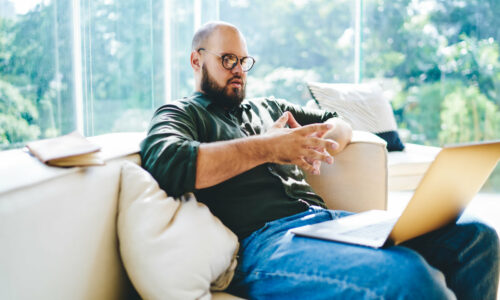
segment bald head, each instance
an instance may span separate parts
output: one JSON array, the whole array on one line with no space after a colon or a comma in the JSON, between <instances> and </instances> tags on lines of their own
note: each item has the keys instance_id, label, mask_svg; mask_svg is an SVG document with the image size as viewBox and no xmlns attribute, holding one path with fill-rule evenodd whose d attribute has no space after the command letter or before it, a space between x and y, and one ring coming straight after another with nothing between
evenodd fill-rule
<instances>
[{"instance_id":1,"label":"bald head","mask_svg":"<svg viewBox=\"0 0 500 300\"><path fill-rule=\"evenodd\" d=\"M220 104L226 108L239 105L245 97L246 74L241 63L241 59L248 56L246 44L243 36L235 26L224 22L210 22L198 29L193 38L192 45L192 50L190 60L194 72L195 80L195 90L205 94L214 101ZM236 63L228 68L225 62L228 54L236 56ZM205 51L200 51L201 47Z\"/></svg>"},{"instance_id":2,"label":"bald head","mask_svg":"<svg viewBox=\"0 0 500 300\"><path fill-rule=\"evenodd\" d=\"M237 34L243 40L244 40L242 35L238 29L234 25L224 22L219 21L215 22L210 22L205 24L195 32L192 42L192 51L196 51L200 48L206 47L214 33L219 31L232 32Z\"/></svg>"}]
</instances>

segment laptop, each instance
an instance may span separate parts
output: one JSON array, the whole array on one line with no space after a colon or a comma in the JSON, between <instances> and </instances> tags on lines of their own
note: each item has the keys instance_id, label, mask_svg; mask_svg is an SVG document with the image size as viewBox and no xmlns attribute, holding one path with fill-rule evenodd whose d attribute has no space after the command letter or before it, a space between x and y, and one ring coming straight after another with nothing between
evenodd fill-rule
<instances>
[{"instance_id":1,"label":"laptop","mask_svg":"<svg viewBox=\"0 0 500 300\"><path fill-rule=\"evenodd\" d=\"M300 227L290 230L295 234L301 236L354 244L376 248L398 244L440 228L458 219L467 205L482 187L500 159L500 141L474 143L444 147L439 153L424 175L407 206L401 214L397 215L387 211L379 210L373 210L325 222Z\"/></svg>"}]
</instances>

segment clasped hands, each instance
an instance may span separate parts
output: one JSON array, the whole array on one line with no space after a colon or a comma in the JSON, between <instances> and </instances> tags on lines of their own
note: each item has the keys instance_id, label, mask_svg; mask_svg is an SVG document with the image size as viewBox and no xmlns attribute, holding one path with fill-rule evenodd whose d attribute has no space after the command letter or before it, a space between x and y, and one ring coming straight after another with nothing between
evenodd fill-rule
<instances>
[{"instance_id":1,"label":"clasped hands","mask_svg":"<svg viewBox=\"0 0 500 300\"><path fill-rule=\"evenodd\" d=\"M333 130L335 126L329 123L313 124L302 126L296 121L291 113L287 111L282 115L264 135L268 140L269 153L271 162L282 164L294 164L300 167L305 171L319 176L321 161L331 164L334 162L332 154L340 145L333 140L324 138L327 133ZM287 124L289 128L285 127Z\"/></svg>"}]
</instances>

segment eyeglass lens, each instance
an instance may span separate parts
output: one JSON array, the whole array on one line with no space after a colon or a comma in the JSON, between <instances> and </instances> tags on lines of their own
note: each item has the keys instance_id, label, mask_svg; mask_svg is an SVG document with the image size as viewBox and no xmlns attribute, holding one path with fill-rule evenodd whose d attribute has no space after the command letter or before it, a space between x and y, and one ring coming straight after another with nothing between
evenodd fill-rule
<instances>
[{"instance_id":1,"label":"eyeglass lens","mask_svg":"<svg viewBox=\"0 0 500 300\"><path fill-rule=\"evenodd\" d=\"M223 65L226 69L230 69L234 68L237 64L238 62L238 58L236 55L232 54L227 54L223 56ZM241 64L243 71L247 71L251 69L254 63L254 59L250 57L243 57L245 58L241 59Z\"/></svg>"}]
</instances>

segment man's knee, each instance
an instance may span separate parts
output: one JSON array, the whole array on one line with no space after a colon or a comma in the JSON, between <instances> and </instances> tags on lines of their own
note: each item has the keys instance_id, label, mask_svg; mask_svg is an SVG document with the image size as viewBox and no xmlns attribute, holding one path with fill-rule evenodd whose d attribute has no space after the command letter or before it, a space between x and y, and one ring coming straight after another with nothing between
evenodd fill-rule
<instances>
[{"instance_id":1,"label":"man's knee","mask_svg":"<svg viewBox=\"0 0 500 300\"><path fill-rule=\"evenodd\" d=\"M394 269L392 270L390 278L387 278L386 289L386 297L392 299L455 299L453 292L447 287L445 278L443 273L432 267L419 255L413 251L408 249L403 249L403 255L392 264Z\"/></svg>"},{"instance_id":2,"label":"man's knee","mask_svg":"<svg viewBox=\"0 0 500 300\"><path fill-rule=\"evenodd\" d=\"M477 221L472 221L464 224L460 224L460 227L462 227L462 233L467 234L470 236L469 244L464 247L475 247L479 251L485 254L489 253L494 261L498 264L498 262L500 255L500 243L498 235L495 229L484 223ZM467 259L465 256L463 259Z\"/></svg>"},{"instance_id":3,"label":"man's knee","mask_svg":"<svg viewBox=\"0 0 500 300\"><path fill-rule=\"evenodd\" d=\"M483 223L477 222L474 223L474 225L478 238L482 240L486 245L490 245L487 247L490 248L498 253L499 247L499 238L497 233L495 229Z\"/></svg>"},{"instance_id":4,"label":"man's knee","mask_svg":"<svg viewBox=\"0 0 500 300\"><path fill-rule=\"evenodd\" d=\"M474 226L476 233L477 240L479 244L479 250L483 250L485 255L489 256L489 260L488 264L490 265L490 271L497 274L496 277L498 277L500 260L500 241L497 233L495 229L483 223L475 222L473 226Z\"/></svg>"}]
</instances>

